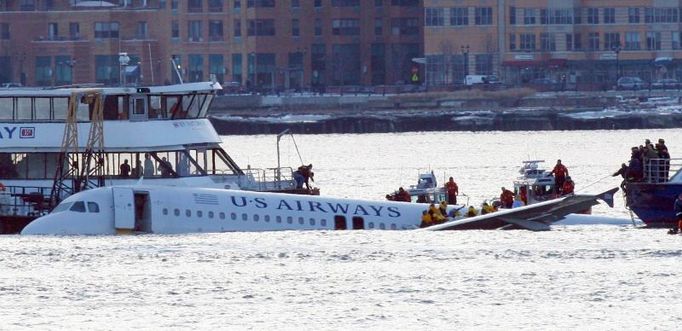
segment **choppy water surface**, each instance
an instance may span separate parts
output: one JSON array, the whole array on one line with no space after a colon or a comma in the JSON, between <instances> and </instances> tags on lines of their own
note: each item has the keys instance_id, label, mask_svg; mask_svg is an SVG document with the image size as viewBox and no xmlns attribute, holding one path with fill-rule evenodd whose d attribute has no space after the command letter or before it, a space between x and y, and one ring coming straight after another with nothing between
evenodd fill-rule
<instances>
[{"instance_id":1,"label":"choppy water surface","mask_svg":"<svg viewBox=\"0 0 682 331\"><path fill-rule=\"evenodd\" d=\"M645 230L624 226L556 226L553 231L537 233L522 231L477 231L433 233L418 231L377 231L234 233L172 236L86 237L0 237L0 329L188 329L430 329L650 329L675 330L682 322L682 236L665 235L665 230ZM493 197L502 185L510 186L519 162L530 157L564 160L581 188L613 172L627 157L629 147L646 139L665 138L674 156L682 156L682 134L677 130L656 131L483 133L411 133L391 135L333 135L295 136L306 163L313 163L322 194L379 199L388 191L413 182L419 170L430 166L439 174L455 175L463 191L473 200ZM271 166L275 163L273 136L225 137L225 144L240 165ZM608 178L585 189L594 192L617 185L618 179ZM283 143L283 164L297 162L292 145ZM595 213L626 217L622 204L614 210L598 208Z\"/></svg>"}]
</instances>

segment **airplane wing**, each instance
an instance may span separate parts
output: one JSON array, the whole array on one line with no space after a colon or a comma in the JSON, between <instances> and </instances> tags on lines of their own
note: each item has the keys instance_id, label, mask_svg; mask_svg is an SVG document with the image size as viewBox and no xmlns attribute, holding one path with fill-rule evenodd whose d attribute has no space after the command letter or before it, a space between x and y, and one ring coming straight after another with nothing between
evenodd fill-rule
<instances>
[{"instance_id":1,"label":"airplane wing","mask_svg":"<svg viewBox=\"0 0 682 331\"><path fill-rule=\"evenodd\" d=\"M566 215L583 211L599 203L598 200L604 200L609 206L613 207L613 195L618 191L618 187L596 195L573 195L512 209L505 209L493 213L467 218L455 220L422 229L431 231L448 230L493 229L525 229L533 231L540 231L549 230L551 224L563 219Z\"/></svg>"}]
</instances>

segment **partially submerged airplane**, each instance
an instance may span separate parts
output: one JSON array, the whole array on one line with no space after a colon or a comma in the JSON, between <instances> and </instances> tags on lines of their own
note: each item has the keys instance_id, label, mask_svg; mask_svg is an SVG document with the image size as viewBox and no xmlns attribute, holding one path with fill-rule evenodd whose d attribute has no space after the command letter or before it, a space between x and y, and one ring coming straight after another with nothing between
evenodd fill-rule
<instances>
[{"instance_id":1,"label":"partially submerged airplane","mask_svg":"<svg viewBox=\"0 0 682 331\"><path fill-rule=\"evenodd\" d=\"M103 187L81 192L69 197L62 202L48 215L41 217L27 225L21 233L32 235L105 235L139 233L170 234L204 232L303 230L327 230L368 229L391 230L418 229L420 225L422 213L427 205L401 202L361 200L315 196L302 196L273 193L185 187L169 187L136 185ZM548 230L550 224L562 219L567 215L597 204L598 199L606 201L612 207L615 188L598 195L581 195L569 196L524 207L463 219L455 220L428 228L432 230L487 229L513 229ZM457 207L450 205L449 210Z\"/></svg>"}]
</instances>

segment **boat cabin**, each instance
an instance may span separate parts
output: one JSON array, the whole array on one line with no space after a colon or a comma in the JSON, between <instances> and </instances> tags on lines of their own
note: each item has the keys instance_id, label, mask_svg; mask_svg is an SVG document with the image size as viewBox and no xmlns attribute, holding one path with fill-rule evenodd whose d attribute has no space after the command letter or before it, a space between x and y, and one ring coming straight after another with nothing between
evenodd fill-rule
<instances>
[{"instance_id":1,"label":"boat cabin","mask_svg":"<svg viewBox=\"0 0 682 331\"><path fill-rule=\"evenodd\" d=\"M556 198L556 185L554 177L550 172L540 167L540 164L544 162L544 160L532 160L528 161L524 161L522 166L519 170L520 175L514 182L514 192L516 196L526 197L526 204L531 204Z\"/></svg>"}]
</instances>

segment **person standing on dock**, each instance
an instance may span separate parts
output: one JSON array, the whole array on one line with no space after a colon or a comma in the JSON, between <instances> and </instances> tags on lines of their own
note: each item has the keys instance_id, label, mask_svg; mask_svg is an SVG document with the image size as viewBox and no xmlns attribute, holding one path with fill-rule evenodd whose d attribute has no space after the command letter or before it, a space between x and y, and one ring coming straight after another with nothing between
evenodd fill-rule
<instances>
[{"instance_id":1,"label":"person standing on dock","mask_svg":"<svg viewBox=\"0 0 682 331\"><path fill-rule=\"evenodd\" d=\"M559 159L550 174L554 174L555 178L555 191L560 194L566 177L567 176L569 175L568 169L563 165L560 159Z\"/></svg>"},{"instance_id":2,"label":"person standing on dock","mask_svg":"<svg viewBox=\"0 0 682 331\"><path fill-rule=\"evenodd\" d=\"M453 177L449 177L449 181L445 184L445 188L447 192L448 204L453 205L457 204L458 186L454 180Z\"/></svg>"}]
</instances>

